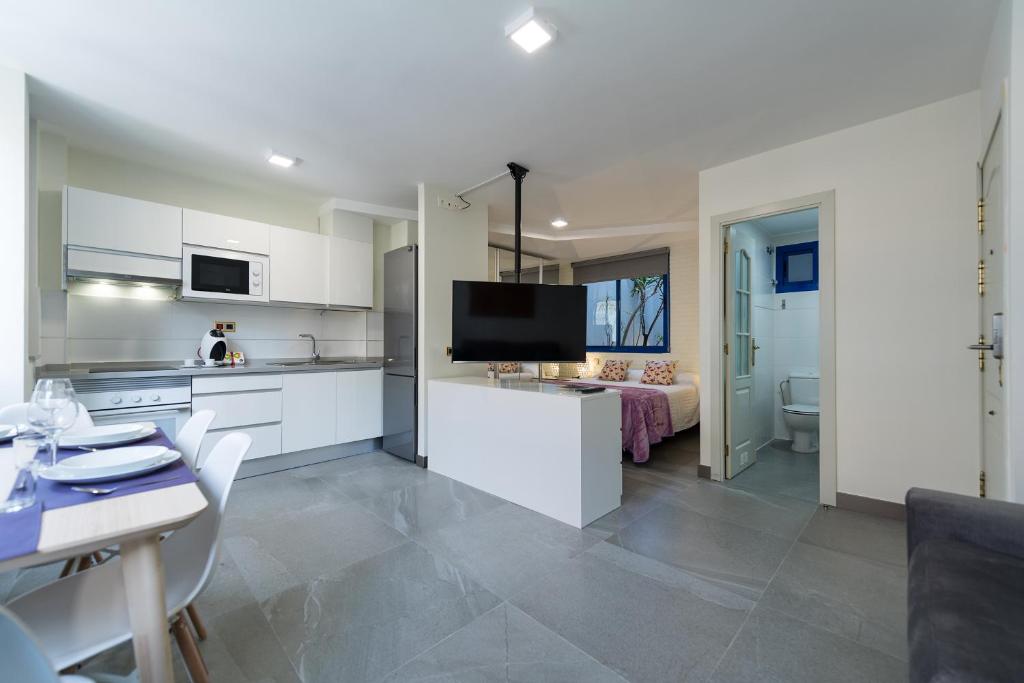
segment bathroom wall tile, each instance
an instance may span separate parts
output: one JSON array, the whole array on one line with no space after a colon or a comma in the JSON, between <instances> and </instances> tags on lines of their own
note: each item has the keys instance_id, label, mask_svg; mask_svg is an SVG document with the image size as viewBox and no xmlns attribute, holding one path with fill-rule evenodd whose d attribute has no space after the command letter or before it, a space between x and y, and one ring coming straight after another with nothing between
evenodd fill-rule
<instances>
[{"instance_id":1,"label":"bathroom wall tile","mask_svg":"<svg viewBox=\"0 0 1024 683\"><path fill-rule=\"evenodd\" d=\"M810 292L798 292L778 293L775 295L776 303L776 308L781 309L781 302L785 299L786 305L786 310L797 309L817 309L819 305L819 291L812 291Z\"/></svg>"},{"instance_id":2,"label":"bathroom wall tile","mask_svg":"<svg viewBox=\"0 0 1024 683\"><path fill-rule=\"evenodd\" d=\"M818 314L817 309L808 309L789 308L775 312L775 335L777 339L791 338L816 338L819 332L818 323Z\"/></svg>"}]
</instances>

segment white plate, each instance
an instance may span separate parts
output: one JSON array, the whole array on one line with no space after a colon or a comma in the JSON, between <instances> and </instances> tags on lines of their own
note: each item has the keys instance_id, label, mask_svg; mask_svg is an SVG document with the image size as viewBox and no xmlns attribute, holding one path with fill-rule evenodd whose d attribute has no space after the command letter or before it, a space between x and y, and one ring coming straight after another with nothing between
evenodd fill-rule
<instances>
[{"instance_id":1,"label":"white plate","mask_svg":"<svg viewBox=\"0 0 1024 683\"><path fill-rule=\"evenodd\" d=\"M18 433L17 426L4 424L0 426L0 443L12 440Z\"/></svg>"},{"instance_id":2,"label":"white plate","mask_svg":"<svg viewBox=\"0 0 1024 683\"><path fill-rule=\"evenodd\" d=\"M181 458L180 452L172 450L168 450L158 459L141 468L125 466L116 471L99 474L100 470L83 471L79 472L63 470L59 466L47 468L40 472L41 477L51 480L64 483L98 483L135 477L149 473L172 464Z\"/></svg>"},{"instance_id":3,"label":"white plate","mask_svg":"<svg viewBox=\"0 0 1024 683\"><path fill-rule=\"evenodd\" d=\"M67 458L61 461L56 465L47 469L76 475L102 476L107 474L129 472L145 467L154 462L158 461L169 449L164 446L141 446L110 449L85 453Z\"/></svg>"},{"instance_id":4,"label":"white plate","mask_svg":"<svg viewBox=\"0 0 1024 683\"><path fill-rule=\"evenodd\" d=\"M140 440L148 437L155 433L155 428L139 424L130 429L125 429L126 425L93 426L62 435L59 440L59 447L64 448L113 446Z\"/></svg>"}]
</instances>

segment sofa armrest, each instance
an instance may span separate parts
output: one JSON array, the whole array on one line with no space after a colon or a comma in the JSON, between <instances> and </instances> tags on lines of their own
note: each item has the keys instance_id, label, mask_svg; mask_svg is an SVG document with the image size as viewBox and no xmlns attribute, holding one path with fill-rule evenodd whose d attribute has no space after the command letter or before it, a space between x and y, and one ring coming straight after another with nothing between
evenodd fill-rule
<instances>
[{"instance_id":1,"label":"sofa armrest","mask_svg":"<svg viewBox=\"0 0 1024 683\"><path fill-rule=\"evenodd\" d=\"M975 545L992 551L1024 558L1024 505L917 488L911 488L906 495L906 510L908 562L917 545L928 540L951 540Z\"/></svg>"}]
</instances>

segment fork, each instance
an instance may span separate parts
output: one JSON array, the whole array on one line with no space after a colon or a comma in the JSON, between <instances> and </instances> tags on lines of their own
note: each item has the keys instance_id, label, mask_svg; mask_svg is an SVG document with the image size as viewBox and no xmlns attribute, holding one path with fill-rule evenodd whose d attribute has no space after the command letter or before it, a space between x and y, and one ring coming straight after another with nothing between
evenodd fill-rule
<instances>
[{"instance_id":1,"label":"fork","mask_svg":"<svg viewBox=\"0 0 1024 683\"><path fill-rule=\"evenodd\" d=\"M71 486L70 489L77 492L88 493L94 495L106 495L122 489L135 488L140 488L177 479L176 475L141 483L129 484L99 488L100 487Z\"/></svg>"}]
</instances>

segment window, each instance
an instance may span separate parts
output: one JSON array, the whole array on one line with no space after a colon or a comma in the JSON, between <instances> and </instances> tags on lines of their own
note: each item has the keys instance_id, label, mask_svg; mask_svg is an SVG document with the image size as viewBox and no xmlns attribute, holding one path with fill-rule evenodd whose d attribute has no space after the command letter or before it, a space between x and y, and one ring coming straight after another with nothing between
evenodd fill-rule
<instances>
[{"instance_id":1,"label":"window","mask_svg":"<svg viewBox=\"0 0 1024 683\"><path fill-rule=\"evenodd\" d=\"M785 245L776 247L776 293L811 291L818 290L819 267L818 262L818 241L797 244Z\"/></svg>"},{"instance_id":2,"label":"window","mask_svg":"<svg viewBox=\"0 0 1024 683\"><path fill-rule=\"evenodd\" d=\"M668 275L664 274L586 283L588 306L587 348L591 351L607 351L661 353L669 351L668 298Z\"/></svg>"}]
</instances>

